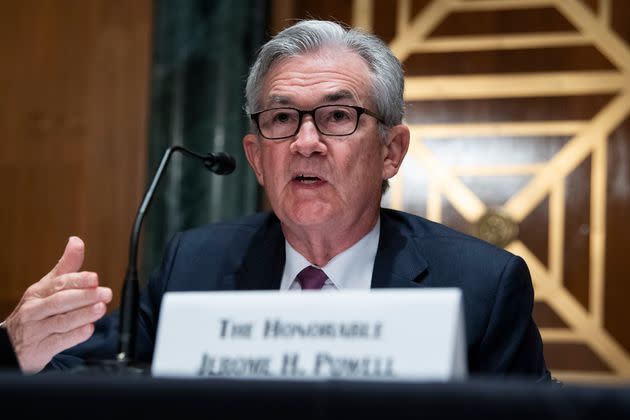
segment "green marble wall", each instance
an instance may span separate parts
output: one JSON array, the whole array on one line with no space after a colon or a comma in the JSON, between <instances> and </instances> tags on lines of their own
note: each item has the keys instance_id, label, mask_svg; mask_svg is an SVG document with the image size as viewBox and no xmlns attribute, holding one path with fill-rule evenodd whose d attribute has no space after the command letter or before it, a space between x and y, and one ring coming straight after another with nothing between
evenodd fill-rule
<instances>
[{"instance_id":1,"label":"green marble wall","mask_svg":"<svg viewBox=\"0 0 630 420\"><path fill-rule=\"evenodd\" d=\"M155 0L154 32L148 161L148 181L152 178L166 148L170 145L181 145L200 153L223 151L229 152L236 158L237 168L231 175L221 176L210 173L197 161L178 154L174 156L160 184L145 223L143 235L143 252L142 277L145 281L148 273L160 262L166 243L175 232L208 223L237 217L257 210L260 193L257 184L244 156L241 140L248 128L248 120L243 110L243 92L248 68L264 38L267 19L267 2L251 0L189 0L183 1Z\"/></svg>"}]
</instances>

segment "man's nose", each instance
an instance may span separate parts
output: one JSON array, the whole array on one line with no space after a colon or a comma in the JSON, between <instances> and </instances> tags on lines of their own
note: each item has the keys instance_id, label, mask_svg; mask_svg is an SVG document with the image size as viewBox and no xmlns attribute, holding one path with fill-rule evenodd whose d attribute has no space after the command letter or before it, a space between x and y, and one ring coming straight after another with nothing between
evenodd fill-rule
<instances>
[{"instance_id":1,"label":"man's nose","mask_svg":"<svg viewBox=\"0 0 630 420\"><path fill-rule=\"evenodd\" d=\"M318 130L311 115L305 115L302 120L300 127L296 135L294 140L291 144L291 151L295 153L299 153L307 157L314 153L325 153L326 149L326 145L322 141L321 135Z\"/></svg>"}]
</instances>

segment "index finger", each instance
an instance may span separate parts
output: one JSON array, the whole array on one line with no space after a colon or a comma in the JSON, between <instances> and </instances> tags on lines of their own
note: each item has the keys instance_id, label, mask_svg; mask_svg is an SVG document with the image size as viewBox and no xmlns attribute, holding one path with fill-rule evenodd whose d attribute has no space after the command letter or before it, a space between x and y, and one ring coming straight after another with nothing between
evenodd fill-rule
<instances>
[{"instance_id":1,"label":"index finger","mask_svg":"<svg viewBox=\"0 0 630 420\"><path fill-rule=\"evenodd\" d=\"M97 273L91 272L76 272L60 275L55 277L47 276L32 286L32 290L37 296L42 298L50 296L62 290L94 288L98 286L99 282Z\"/></svg>"},{"instance_id":2,"label":"index finger","mask_svg":"<svg viewBox=\"0 0 630 420\"><path fill-rule=\"evenodd\" d=\"M99 283L97 273L93 272L76 272L62 275L52 279L50 286L51 291L50 295L58 291L70 289L81 289L97 287Z\"/></svg>"},{"instance_id":3,"label":"index finger","mask_svg":"<svg viewBox=\"0 0 630 420\"><path fill-rule=\"evenodd\" d=\"M65 313L100 302L107 302L111 301L112 295L111 289L102 287L91 289L76 289L64 290L59 293L52 295L44 300L38 301L31 306L31 319L35 321L41 320L51 316Z\"/></svg>"}]
</instances>

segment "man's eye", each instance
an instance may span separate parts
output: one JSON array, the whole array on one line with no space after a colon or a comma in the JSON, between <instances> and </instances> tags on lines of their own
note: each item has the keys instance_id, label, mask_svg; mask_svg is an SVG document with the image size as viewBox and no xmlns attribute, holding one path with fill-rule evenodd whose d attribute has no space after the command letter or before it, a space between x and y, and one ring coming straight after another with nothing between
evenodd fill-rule
<instances>
[{"instance_id":1,"label":"man's eye","mask_svg":"<svg viewBox=\"0 0 630 420\"><path fill-rule=\"evenodd\" d=\"M274 123L278 123L280 124L287 123L291 121L291 115L288 113L278 113L274 115L273 120Z\"/></svg>"},{"instance_id":2,"label":"man's eye","mask_svg":"<svg viewBox=\"0 0 630 420\"><path fill-rule=\"evenodd\" d=\"M341 122L346 121L350 119L350 116L347 111L343 110L334 110L329 112L328 120L332 122Z\"/></svg>"}]
</instances>

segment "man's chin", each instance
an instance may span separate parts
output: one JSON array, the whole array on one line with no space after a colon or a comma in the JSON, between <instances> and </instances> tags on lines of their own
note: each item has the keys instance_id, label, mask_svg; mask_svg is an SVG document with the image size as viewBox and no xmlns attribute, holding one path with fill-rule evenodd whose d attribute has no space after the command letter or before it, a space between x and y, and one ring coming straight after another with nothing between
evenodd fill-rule
<instances>
[{"instance_id":1,"label":"man's chin","mask_svg":"<svg viewBox=\"0 0 630 420\"><path fill-rule=\"evenodd\" d=\"M330 224L332 222L337 218L331 206L321 203L308 203L310 204L297 206L293 209L286 211L283 217L279 215L278 217L286 224L297 227L315 227L319 226L323 227Z\"/></svg>"}]
</instances>

